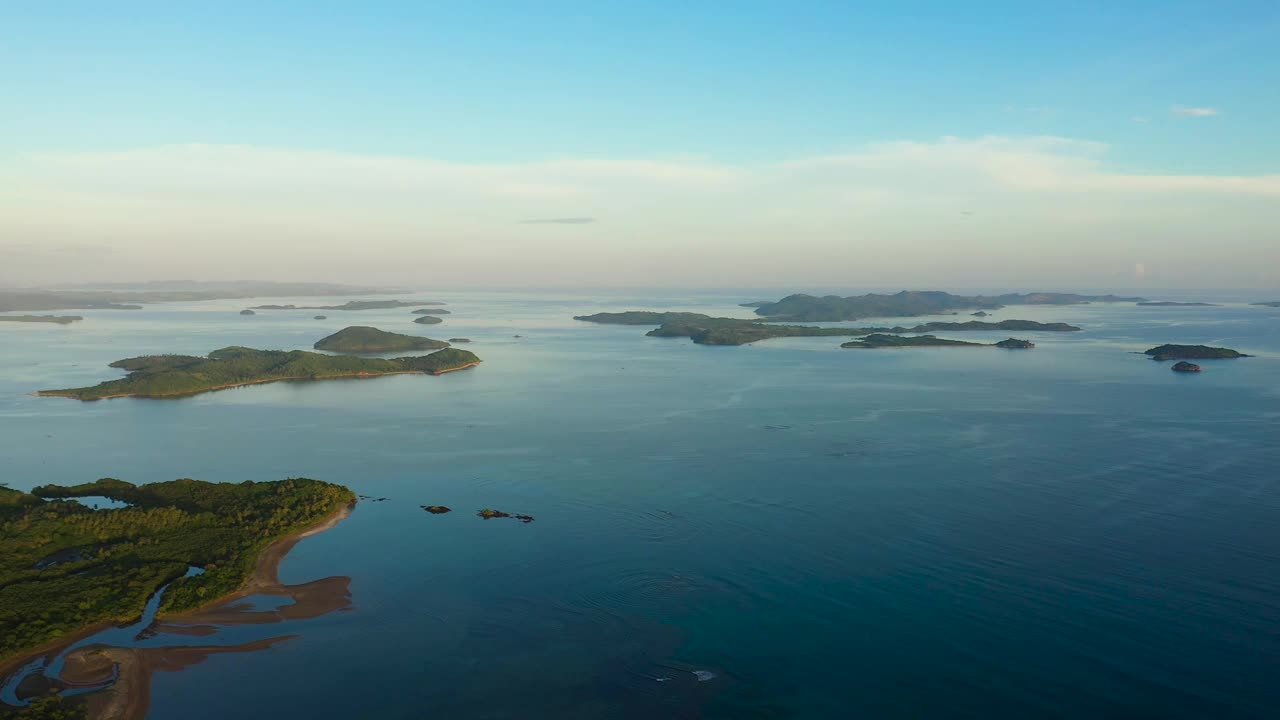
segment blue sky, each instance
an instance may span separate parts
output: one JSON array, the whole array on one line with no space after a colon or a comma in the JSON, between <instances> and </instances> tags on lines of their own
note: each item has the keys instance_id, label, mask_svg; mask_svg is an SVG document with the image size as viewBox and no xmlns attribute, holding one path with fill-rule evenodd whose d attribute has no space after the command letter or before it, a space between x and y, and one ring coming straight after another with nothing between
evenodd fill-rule
<instances>
[{"instance_id":1,"label":"blue sky","mask_svg":"<svg viewBox=\"0 0 1280 720\"><path fill-rule=\"evenodd\" d=\"M461 165L505 165L563 160L666 161L758 166L850 153L884 142L936 143L945 138L1062 138L1103 145L1107 173L1219 176L1273 176L1280 171L1280 5L1274 2L976 3L354 3L60 3L6 3L0 12L0 161L200 144L429 159ZM595 216L589 208L548 208L548 212ZM32 227L28 216L9 229Z\"/></svg>"}]
</instances>

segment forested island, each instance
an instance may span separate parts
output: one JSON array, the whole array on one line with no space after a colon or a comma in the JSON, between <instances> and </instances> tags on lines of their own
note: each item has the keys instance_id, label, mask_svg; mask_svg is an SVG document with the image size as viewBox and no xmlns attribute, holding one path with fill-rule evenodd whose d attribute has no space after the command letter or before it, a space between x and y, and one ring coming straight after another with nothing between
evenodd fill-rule
<instances>
[{"instance_id":1,"label":"forested island","mask_svg":"<svg viewBox=\"0 0 1280 720\"><path fill-rule=\"evenodd\" d=\"M576 320L605 324L640 325L660 325L646 334L655 337L690 337L696 344L715 345L741 345L772 338L785 337L863 336L875 333L889 334L926 333L938 331L982 331L999 330L1065 332L1079 331L1080 327L1063 323L1043 323L1025 320L945 322L933 322L920 324L913 327L819 327L783 324L742 318L717 318L698 313L675 312L627 311L619 313L598 313L591 315L574 316Z\"/></svg>"},{"instance_id":2,"label":"forested island","mask_svg":"<svg viewBox=\"0 0 1280 720\"><path fill-rule=\"evenodd\" d=\"M1198 302L1157 301L1136 302L1136 305L1140 306L1155 307L1217 307L1214 303Z\"/></svg>"},{"instance_id":3,"label":"forested island","mask_svg":"<svg viewBox=\"0 0 1280 720\"><path fill-rule=\"evenodd\" d=\"M61 324L67 324L84 320L82 316L29 315L0 315L0 322L44 323Z\"/></svg>"},{"instance_id":4,"label":"forested island","mask_svg":"<svg viewBox=\"0 0 1280 720\"><path fill-rule=\"evenodd\" d=\"M240 588L251 574L258 556L273 542L337 516L357 500L348 488L322 481L300 478L271 482L215 483L186 479L137 486L109 478L77 486L44 485L27 493L0 486L0 590L0 667L19 653L96 625L137 620L150 596L167 583L160 612L175 613L198 608ZM103 496L129 504L119 509L92 509L70 497ZM202 574L184 577L191 566L204 569Z\"/></svg>"},{"instance_id":5,"label":"forested island","mask_svg":"<svg viewBox=\"0 0 1280 720\"><path fill-rule=\"evenodd\" d=\"M157 355L129 358L110 363L111 367L129 371L125 378L107 381L91 387L39 391L37 395L92 400L122 397L146 397L151 398L185 396L232 387L288 380L310 381L344 377L363 378L397 374L416 373L436 375L477 366L481 359L467 351L449 347L424 356L385 359L339 356L303 351L260 350L232 345L212 352L206 357L175 355Z\"/></svg>"},{"instance_id":6,"label":"forested island","mask_svg":"<svg viewBox=\"0 0 1280 720\"><path fill-rule=\"evenodd\" d=\"M1034 344L1028 341L1011 338L990 344L946 339L930 335L908 336L876 333L857 340L843 343L842 348L866 349L920 347L996 347L1008 349L1026 349L1033 348Z\"/></svg>"},{"instance_id":7,"label":"forested island","mask_svg":"<svg viewBox=\"0 0 1280 720\"><path fill-rule=\"evenodd\" d=\"M413 322L426 325L429 324L439 324L443 322L441 318L435 315L421 315L414 319Z\"/></svg>"},{"instance_id":8,"label":"forested island","mask_svg":"<svg viewBox=\"0 0 1280 720\"><path fill-rule=\"evenodd\" d=\"M775 302L759 305L755 310L756 314L778 320L811 322L855 320L866 317L895 317L927 315L962 309L996 309L1010 305L1066 305L1096 302L1144 302L1145 298L1108 295L1084 295L1072 293L1038 293L1020 294L1014 293L992 296L961 296L939 291L904 291L894 294L868 294L860 296L843 297L832 295L820 297L806 294L795 294Z\"/></svg>"},{"instance_id":9,"label":"forested island","mask_svg":"<svg viewBox=\"0 0 1280 720\"><path fill-rule=\"evenodd\" d=\"M1232 349L1200 345L1165 344L1147 350L1142 353L1158 361L1196 359L1231 359L1249 356Z\"/></svg>"},{"instance_id":10,"label":"forested island","mask_svg":"<svg viewBox=\"0 0 1280 720\"><path fill-rule=\"evenodd\" d=\"M449 347L449 343L444 341L383 331L373 327L363 326L350 326L318 341L313 345L314 349L336 352L393 352L419 350L435 350Z\"/></svg>"}]
</instances>

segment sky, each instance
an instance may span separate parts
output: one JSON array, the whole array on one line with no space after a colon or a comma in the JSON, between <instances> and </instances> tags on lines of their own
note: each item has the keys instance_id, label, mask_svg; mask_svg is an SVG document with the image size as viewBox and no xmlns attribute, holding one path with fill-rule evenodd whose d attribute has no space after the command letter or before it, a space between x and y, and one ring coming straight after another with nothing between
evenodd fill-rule
<instances>
[{"instance_id":1,"label":"sky","mask_svg":"<svg viewBox=\"0 0 1280 720\"><path fill-rule=\"evenodd\" d=\"M1273 2L744 2L333 3L316 1L259 3L0 3L0 286L185 278L380 282L420 286L939 287L1280 287L1280 4Z\"/></svg>"}]
</instances>

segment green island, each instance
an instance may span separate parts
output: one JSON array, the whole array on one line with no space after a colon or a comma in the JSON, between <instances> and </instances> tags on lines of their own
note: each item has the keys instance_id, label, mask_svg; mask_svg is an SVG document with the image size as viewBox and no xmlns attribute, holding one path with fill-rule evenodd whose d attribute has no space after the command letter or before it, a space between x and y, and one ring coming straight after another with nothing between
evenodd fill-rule
<instances>
[{"instance_id":1,"label":"green island","mask_svg":"<svg viewBox=\"0 0 1280 720\"><path fill-rule=\"evenodd\" d=\"M395 300L352 300L341 305L319 306L277 305L264 305L254 306L248 309L255 310L319 310L342 311L354 311L442 305L442 302L425 301L419 302Z\"/></svg>"},{"instance_id":2,"label":"green island","mask_svg":"<svg viewBox=\"0 0 1280 720\"><path fill-rule=\"evenodd\" d=\"M785 321L819 322L855 320L866 317L893 317L927 315L962 309L997 309L1010 305L1066 305L1096 302L1144 302L1145 298L1108 295L1084 295L1072 293L1014 293L991 296L962 296L939 291L902 291L895 294L868 294L860 296L843 297L831 295L821 297L805 294L794 294L775 302L759 305L755 310L756 314Z\"/></svg>"},{"instance_id":3,"label":"green island","mask_svg":"<svg viewBox=\"0 0 1280 720\"><path fill-rule=\"evenodd\" d=\"M435 315L421 315L413 320L414 323L427 325L428 324L438 324L444 321L441 318Z\"/></svg>"},{"instance_id":4,"label":"green island","mask_svg":"<svg viewBox=\"0 0 1280 720\"><path fill-rule=\"evenodd\" d=\"M437 375L478 365L481 359L469 351L447 348L424 356L384 359L329 355L305 351L260 350L232 345L212 352L206 357L175 355L157 355L129 358L110 363L111 367L129 371L128 376L89 387L39 391L37 395L92 400L120 397L170 397L190 395L232 387L289 380L310 381L346 377L361 378L410 373Z\"/></svg>"},{"instance_id":5,"label":"green island","mask_svg":"<svg viewBox=\"0 0 1280 720\"><path fill-rule=\"evenodd\" d=\"M1216 307L1216 304L1203 302L1188 302L1166 301L1143 301L1135 304L1139 306L1156 307Z\"/></svg>"},{"instance_id":6,"label":"green island","mask_svg":"<svg viewBox=\"0 0 1280 720\"><path fill-rule=\"evenodd\" d=\"M320 340L313 345L314 349L336 352L368 353L373 352L391 352L421 350L435 350L449 347L449 342L423 337L393 333L366 326L350 326Z\"/></svg>"},{"instance_id":7,"label":"green island","mask_svg":"<svg viewBox=\"0 0 1280 720\"><path fill-rule=\"evenodd\" d=\"M13 660L18 654L100 624L128 622L138 620L149 597L167 583L160 610L169 614L197 609L239 589L250 579L259 555L273 542L337 518L357 500L351 490L339 485L303 478L266 482L216 483L187 479L140 485L109 478L75 486L46 485L24 492L0 486L0 542L6 550L0 557L0 664ZM112 509L93 509L71 498L104 496L129 505ZM187 576L190 567L203 568L202 574Z\"/></svg>"},{"instance_id":8,"label":"green island","mask_svg":"<svg viewBox=\"0 0 1280 720\"><path fill-rule=\"evenodd\" d=\"M1147 350L1142 353L1157 361L1196 359L1231 359L1249 356L1232 349L1200 345L1165 344Z\"/></svg>"},{"instance_id":9,"label":"green island","mask_svg":"<svg viewBox=\"0 0 1280 720\"><path fill-rule=\"evenodd\" d=\"M453 343L470 343L473 341L470 338L456 337L454 338L449 338L448 342Z\"/></svg>"},{"instance_id":10,"label":"green island","mask_svg":"<svg viewBox=\"0 0 1280 720\"><path fill-rule=\"evenodd\" d=\"M29 315L0 315L0 322L44 323L63 324L68 324L83 320L82 316Z\"/></svg>"},{"instance_id":11,"label":"green island","mask_svg":"<svg viewBox=\"0 0 1280 720\"><path fill-rule=\"evenodd\" d=\"M451 314L451 310L440 308L424 308L415 310L410 314L415 314L446 315Z\"/></svg>"},{"instance_id":12,"label":"green island","mask_svg":"<svg viewBox=\"0 0 1280 720\"><path fill-rule=\"evenodd\" d=\"M930 335L909 336L875 333L854 341L843 343L841 348L866 349L920 347L997 347L1009 349L1026 349L1033 348L1034 344L1028 341L1011 338L991 344L945 339Z\"/></svg>"},{"instance_id":13,"label":"green island","mask_svg":"<svg viewBox=\"0 0 1280 720\"><path fill-rule=\"evenodd\" d=\"M1063 323L1045 323L1023 320L947 322L933 322L920 324L913 327L819 327L783 324L743 318L717 318L698 313L676 312L627 311L623 312L575 316L575 320L605 324L638 325L660 325L646 334L655 337L690 337L694 343L708 345L741 345L772 338L787 337L861 336L876 333L892 334L915 333L928 333L938 331L990 331L995 330L1063 332L1080 331L1079 327Z\"/></svg>"}]
</instances>

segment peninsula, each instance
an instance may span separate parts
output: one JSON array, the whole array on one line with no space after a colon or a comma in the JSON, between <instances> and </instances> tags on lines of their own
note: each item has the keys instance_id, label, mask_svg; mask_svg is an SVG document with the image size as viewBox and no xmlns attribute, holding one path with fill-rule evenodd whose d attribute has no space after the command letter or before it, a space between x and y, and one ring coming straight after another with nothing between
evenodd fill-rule
<instances>
[{"instance_id":1,"label":"peninsula","mask_svg":"<svg viewBox=\"0 0 1280 720\"><path fill-rule=\"evenodd\" d=\"M237 590L248 581L259 556L272 544L342 515L357 498L345 487L312 479L297 478L270 482L214 483L188 479L141 485L108 478L76 486L44 485L25 493L0 486L0 543L7 549L0 559L0 667L22 652L95 626L132 621L140 616L149 597L167 584L160 612L169 614L196 609ZM103 496L129 504L117 509L93 509L69 498ZM190 567L203 568L202 574L187 576Z\"/></svg>"},{"instance_id":2,"label":"peninsula","mask_svg":"<svg viewBox=\"0 0 1280 720\"><path fill-rule=\"evenodd\" d=\"M876 333L892 334L927 333L938 331L991 331L995 330L1065 332L1080 331L1080 327L1063 323L1043 323L1025 320L946 322L931 322L909 327L820 327L784 324L741 318L717 318L698 313L675 312L628 311L619 313L599 313L591 315L574 316L576 320L605 324L640 325L660 325L646 334L653 337L690 337L696 344L717 345L740 345L777 337L861 336Z\"/></svg>"},{"instance_id":3,"label":"peninsula","mask_svg":"<svg viewBox=\"0 0 1280 720\"><path fill-rule=\"evenodd\" d=\"M1199 345L1164 344L1147 350L1142 353L1157 361L1199 359L1231 359L1249 356L1232 349Z\"/></svg>"},{"instance_id":4,"label":"peninsula","mask_svg":"<svg viewBox=\"0 0 1280 720\"><path fill-rule=\"evenodd\" d=\"M989 310L1011 305L1066 305L1096 302L1144 302L1145 298L1108 295L1083 295L1071 293L1053 293L1007 294L992 296L962 296L939 291L903 291L895 294L868 294L860 296L843 297L831 295L821 297L804 294L795 294L774 302L761 305L755 309L756 314L783 321L846 321L869 317L894 317L927 315L962 309L976 309Z\"/></svg>"},{"instance_id":5,"label":"peninsula","mask_svg":"<svg viewBox=\"0 0 1280 720\"><path fill-rule=\"evenodd\" d=\"M83 320L82 316L29 315L0 315L0 322L46 323L61 324L68 324Z\"/></svg>"},{"instance_id":6,"label":"peninsula","mask_svg":"<svg viewBox=\"0 0 1280 720\"><path fill-rule=\"evenodd\" d=\"M363 326L350 326L320 340L313 345L314 349L336 352L367 353L441 349L449 347L449 343L438 340L383 331L373 327Z\"/></svg>"},{"instance_id":7,"label":"peninsula","mask_svg":"<svg viewBox=\"0 0 1280 720\"><path fill-rule=\"evenodd\" d=\"M287 380L310 381L345 377L360 378L413 373L437 375L478 365L481 359L468 351L446 348L424 356L385 359L336 356L304 351L259 350L232 345L212 352L206 357L175 355L158 355L129 358L111 363L111 367L129 371L128 376L89 387L39 391L37 395L92 400L122 397L143 397L152 398L186 396L227 388Z\"/></svg>"}]
</instances>

